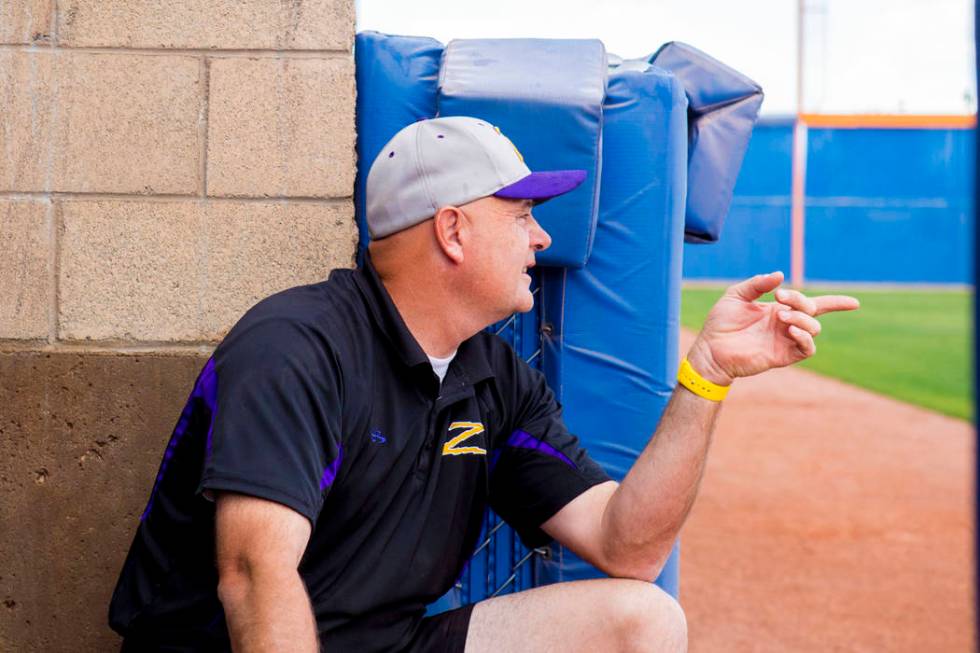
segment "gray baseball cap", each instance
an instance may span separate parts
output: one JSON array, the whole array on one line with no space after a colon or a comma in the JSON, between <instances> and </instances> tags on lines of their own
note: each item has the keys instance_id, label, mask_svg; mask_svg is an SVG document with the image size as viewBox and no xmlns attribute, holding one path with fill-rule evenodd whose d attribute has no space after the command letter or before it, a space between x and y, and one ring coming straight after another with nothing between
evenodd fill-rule
<instances>
[{"instance_id":1,"label":"gray baseball cap","mask_svg":"<svg viewBox=\"0 0 980 653\"><path fill-rule=\"evenodd\" d=\"M580 185L586 176L586 170L531 171L512 142L489 122L474 117L452 116L418 121L401 129L382 149L371 166L366 184L366 217L371 239L380 239L431 218L441 207L462 205L487 196L544 201L570 191Z\"/></svg>"}]
</instances>

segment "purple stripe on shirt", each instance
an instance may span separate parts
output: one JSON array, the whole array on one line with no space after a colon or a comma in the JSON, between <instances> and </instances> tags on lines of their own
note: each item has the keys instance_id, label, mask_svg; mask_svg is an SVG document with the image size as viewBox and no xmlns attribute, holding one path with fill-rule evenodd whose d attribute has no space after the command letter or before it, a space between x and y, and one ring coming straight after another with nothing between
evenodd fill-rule
<instances>
[{"instance_id":1,"label":"purple stripe on shirt","mask_svg":"<svg viewBox=\"0 0 980 653\"><path fill-rule=\"evenodd\" d=\"M342 458L342 448L338 446L338 452L337 456L324 470L320 483L320 490L323 491L335 481L340 465Z\"/></svg>"},{"instance_id":2,"label":"purple stripe on shirt","mask_svg":"<svg viewBox=\"0 0 980 653\"><path fill-rule=\"evenodd\" d=\"M196 380L195 385L184 407L165 451L162 463L153 487L149 500L140 520L144 521L150 512L160 484L163 480L166 469L187 429L199 401L204 403L209 412L209 427L207 435L207 452L210 453L211 437L216 413L217 393L217 379L214 364L214 359L210 358L205 365Z\"/></svg>"},{"instance_id":3,"label":"purple stripe on shirt","mask_svg":"<svg viewBox=\"0 0 980 653\"><path fill-rule=\"evenodd\" d=\"M516 430L511 435L506 442L505 446L535 450L558 459L574 469L578 469L576 464L565 455L547 443L522 430Z\"/></svg>"},{"instance_id":4,"label":"purple stripe on shirt","mask_svg":"<svg viewBox=\"0 0 980 653\"><path fill-rule=\"evenodd\" d=\"M217 379L213 364L210 360L210 376L205 379L205 383L202 387L202 393L201 397L209 408L210 414L210 421L206 438L205 461L210 458L212 447L213 428L215 423L217 408Z\"/></svg>"},{"instance_id":5,"label":"purple stripe on shirt","mask_svg":"<svg viewBox=\"0 0 980 653\"><path fill-rule=\"evenodd\" d=\"M564 454L542 440L522 430L515 430L502 446L507 447L534 450L557 459L571 467L577 470L578 468L576 464ZM499 459L501 450L497 449L492 454L489 466L491 474Z\"/></svg>"}]
</instances>

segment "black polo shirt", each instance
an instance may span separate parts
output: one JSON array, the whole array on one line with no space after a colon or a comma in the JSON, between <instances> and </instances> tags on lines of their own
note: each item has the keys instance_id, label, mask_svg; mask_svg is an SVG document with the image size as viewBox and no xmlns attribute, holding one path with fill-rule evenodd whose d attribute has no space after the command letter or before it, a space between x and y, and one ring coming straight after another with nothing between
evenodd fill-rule
<instances>
[{"instance_id":1,"label":"black polo shirt","mask_svg":"<svg viewBox=\"0 0 980 653\"><path fill-rule=\"evenodd\" d=\"M362 270L334 270L325 282L285 290L258 303L235 325L202 370L173 434L110 605L110 625L129 639L172 646L177 650L220 650L228 647L224 614L216 592L218 578L214 563L214 504L206 498L210 491L234 491L280 502L308 518L314 528L298 570L309 592L323 645L330 651L396 651L412 638L427 605L450 589L475 547L488 505L512 525L530 548L549 541L538 526L588 488L609 478L568 433L553 395L540 372L532 369L500 338L483 332L462 343L441 384L368 261Z\"/></svg>"}]
</instances>

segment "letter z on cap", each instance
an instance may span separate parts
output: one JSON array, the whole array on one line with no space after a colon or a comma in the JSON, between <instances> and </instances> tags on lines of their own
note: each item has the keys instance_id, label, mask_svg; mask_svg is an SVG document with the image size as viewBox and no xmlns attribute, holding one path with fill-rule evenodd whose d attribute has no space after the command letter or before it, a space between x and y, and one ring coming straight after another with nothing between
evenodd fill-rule
<instances>
[{"instance_id":1,"label":"letter z on cap","mask_svg":"<svg viewBox=\"0 0 980 653\"><path fill-rule=\"evenodd\" d=\"M541 202L573 190L585 180L586 170L567 170L531 172L513 143L489 122L471 117L455 116L418 121L400 130L382 149L371 166L366 186L367 222L371 238L380 239L431 218L443 206L459 206L490 195L514 199L528 199Z\"/></svg>"}]
</instances>

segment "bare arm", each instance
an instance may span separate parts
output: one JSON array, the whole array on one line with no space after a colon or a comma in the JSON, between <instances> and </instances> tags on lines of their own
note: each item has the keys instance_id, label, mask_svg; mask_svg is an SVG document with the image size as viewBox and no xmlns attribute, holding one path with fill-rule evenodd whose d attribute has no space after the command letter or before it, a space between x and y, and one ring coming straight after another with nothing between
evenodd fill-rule
<instances>
[{"instance_id":1,"label":"bare arm","mask_svg":"<svg viewBox=\"0 0 980 653\"><path fill-rule=\"evenodd\" d=\"M674 392L660 421L656 433L620 485L612 481L593 487L568 504L541 527L547 533L611 576L653 580L659 573L671 551L674 541L694 502L703 472L707 453L720 404L699 397L679 386Z\"/></svg>"},{"instance_id":2,"label":"bare arm","mask_svg":"<svg viewBox=\"0 0 980 653\"><path fill-rule=\"evenodd\" d=\"M652 580L657 576L668 558L676 538L692 507L699 488L713 431L720 409L720 403L703 399L679 385L675 390L653 437L618 489L611 497L602 513L600 545L603 559L609 561L613 575Z\"/></svg>"},{"instance_id":3,"label":"bare arm","mask_svg":"<svg viewBox=\"0 0 980 653\"><path fill-rule=\"evenodd\" d=\"M318 652L319 646L316 625L308 595L297 568L310 536L311 525L305 517L281 504L241 494L222 492L217 495L216 520L216 548L219 577L218 594L224 608L233 650L237 653L252 653L272 651Z\"/></svg>"},{"instance_id":4,"label":"bare arm","mask_svg":"<svg viewBox=\"0 0 980 653\"><path fill-rule=\"evenodd\" d=\"M542 525L543 530L610 575L650 580L658 575L696 498L720 404L677 386L654 436L620 485L610 482L589 489ZM815 317L825 312L858 309L858 300L843 296L807 297L795 291L779 290L775 304L754 301L783 282L781 273L761 275L730 287L708 315L704 328L687 356L693 367L711 382L728 386L736 377L748 376L803 360L815 353L814 338L822 328Z\"/></svg>"}]
</instances>

